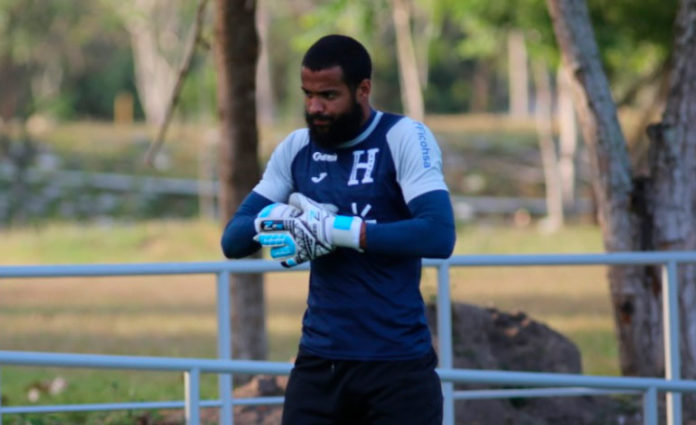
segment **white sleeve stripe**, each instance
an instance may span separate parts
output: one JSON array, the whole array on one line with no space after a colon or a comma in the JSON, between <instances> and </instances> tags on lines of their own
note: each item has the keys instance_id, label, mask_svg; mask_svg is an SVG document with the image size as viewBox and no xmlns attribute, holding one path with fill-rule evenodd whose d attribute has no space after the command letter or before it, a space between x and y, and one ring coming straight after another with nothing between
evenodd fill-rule
<instances>
[{"instance_id":1,"label":"white sleeve stripe","mask_svg":"<svg viewBox=\"0 0 696 425\"><path fill-rule=\"evenodd\" d=\"M421 194L435 190L448 190L443 177L441 152L433 135L425 125L409 118L403 118L390 129L387 134L387 142L393 157L398 182L402 190L406 204Z\"/></svg>"},{"instance_id":2,"label":"white sleeve stripe","mask_svg":"<svg viewBox=\"0 0 696 425\"><path fill-rule=\"evenodd\" d=\"M269 160L265 171L260 182L255 186L253 190L263 196L275 202L286 202L290 194L293 190L292 170L291 169L293 161L299 151L309 143L308 130L302 129L293 132L276 147Z\"/></svg>"}]
</instances>

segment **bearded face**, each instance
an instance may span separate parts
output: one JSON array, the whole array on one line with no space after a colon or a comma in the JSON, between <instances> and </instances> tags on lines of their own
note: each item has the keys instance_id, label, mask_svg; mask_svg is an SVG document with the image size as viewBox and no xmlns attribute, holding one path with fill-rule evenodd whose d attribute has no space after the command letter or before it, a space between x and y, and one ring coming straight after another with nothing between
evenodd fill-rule
<instances>
[{"instance_id":1,"label":"bearded face","mask_svg":"<svg viewBox=\"0 0 696 425\"><path fill-rule=\"evenodd\" d=\"M357 137L364 119L362 106L356 101L355 96L352 96L353 100L351 106L347 111L331 115L323 113L316 113L312 114L305 110L305 119L307 123L311 139L315 143L321 147L330 149L338 146Z\"/></svg>"},{"instance_id":2,"label":"bearded face","mask_svg":"<svg viewBox=\"0 0 696 425\"><path fill-rule=\"evenodd\" d=\"M369 115L368 99L370 90L370 81L366 79L356 85L348 85L344 79L343 72L339 66L333 66L325 69L313 70L303 67L301 75L302 81L302 90L305 95L305 117L312 142L321 147L332 149L355 138L359 133L361 127Z\"/></svg>"}]
</instances>

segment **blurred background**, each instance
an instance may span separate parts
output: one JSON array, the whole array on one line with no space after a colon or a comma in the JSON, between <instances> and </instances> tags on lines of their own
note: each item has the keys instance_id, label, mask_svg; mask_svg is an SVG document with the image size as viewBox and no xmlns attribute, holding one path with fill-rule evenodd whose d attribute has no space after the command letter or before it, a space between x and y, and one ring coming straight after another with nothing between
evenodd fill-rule
<instances>
[{"instance_id":1,"label":"blurred background","mask_svg":"<svg viewBox=\"0 0 696 425\"><path fill-rule=\"evenodd\" d=\"M217 142L216 79L212 49L197 48L163 149L151 168L141 160L164 118L191 33L197 4L178 0L76 1L1 0L0 11L0 227L13 227L57 221L214 217ZM261 164L288 131L303 125L298 63L305 49L322 34L337 32L353 35L366 44L374 56L374 106L388 111L405 112L431 125L445 150L447 180L454 195L479 198L459 201L458 214L463 221L479 215L516 215L521 224L550 212L556 228L560 196L567 214L592 218L591 194L587 191L586 166L545 5L542 0L490 1L285 1L261 0L256 13L261 43L257 88ZM645 125L661 111L665 95L664 84L676 2L649 0L639 2L590 0L596 34L636 165L640 168ZM213 42L212 7L207 8L202 36L208 47ZM407 26L399 31L398 12L406 13ZM414 74L408 85L399 80Z\"/></svg>"}]
</instances>

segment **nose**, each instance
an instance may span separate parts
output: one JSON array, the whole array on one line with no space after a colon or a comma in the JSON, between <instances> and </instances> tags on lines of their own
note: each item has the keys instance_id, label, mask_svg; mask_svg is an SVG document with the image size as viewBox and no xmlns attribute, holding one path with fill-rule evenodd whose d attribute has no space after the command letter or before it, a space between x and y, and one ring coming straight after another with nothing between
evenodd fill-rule
<instances>
[{"instance_id":1,"label":"nose","mask_svg":"<svg viewBox=\"0 0 696 425\"><path fill-rule=\"evenodd\" d=\"M323 102L319 98L315 96L311 96L306 99L306 104L307 112L312 115L317 114L322 114L325 110L325 106Z\"/></svg>"}]
</instances>

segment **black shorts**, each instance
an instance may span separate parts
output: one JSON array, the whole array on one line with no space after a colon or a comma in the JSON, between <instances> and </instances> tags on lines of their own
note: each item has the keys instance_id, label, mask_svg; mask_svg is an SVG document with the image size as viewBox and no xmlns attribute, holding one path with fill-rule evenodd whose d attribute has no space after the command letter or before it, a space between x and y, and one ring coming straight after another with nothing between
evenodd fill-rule
<instances>
[{"instance_id":1,"label":"black shorts","mask_svg":"<svg viewBox=\"0 0 696 425\"><path fill-rule=\"evenodd\" d=\"M386 361L361 361L331 360L300 352L290 376L286 392L282 420L282 425L442 425L442 399L441 382L435 370L437 359L436 352L432 351L421 358L410 360Z\"/></svg>"}]
</instances>

